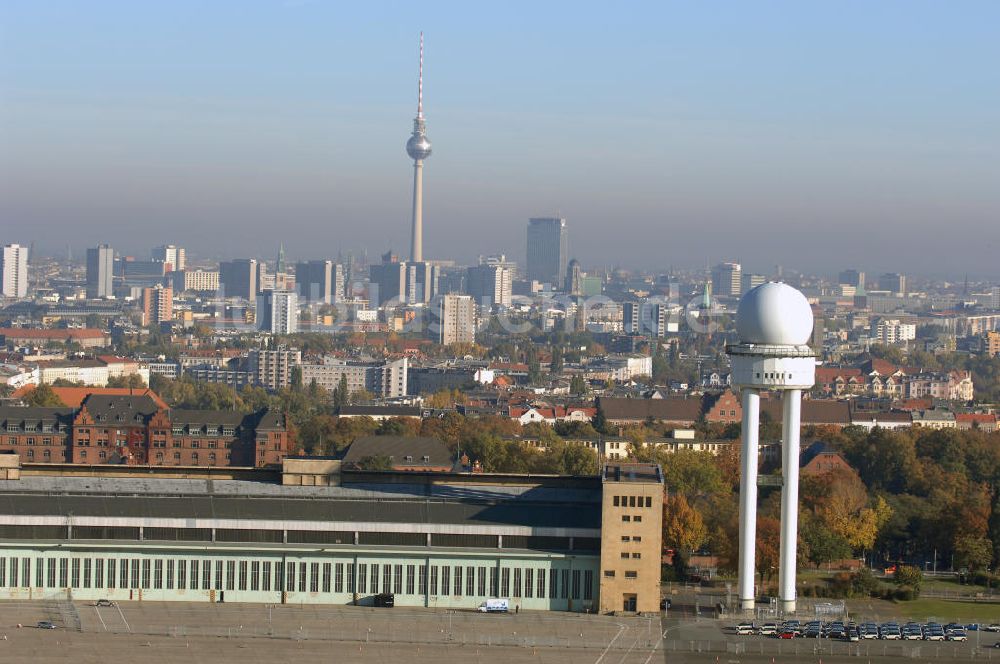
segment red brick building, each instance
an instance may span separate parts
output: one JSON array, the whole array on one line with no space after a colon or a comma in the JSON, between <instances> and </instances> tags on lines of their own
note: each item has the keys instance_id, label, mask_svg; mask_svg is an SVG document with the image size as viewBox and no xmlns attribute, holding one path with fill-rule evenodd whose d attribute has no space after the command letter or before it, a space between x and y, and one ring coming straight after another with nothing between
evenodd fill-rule
<instances>
[{"instance_id":1,"label":"red brick building","mask_svg":"<svg viewBox=\"0 0 1000 664\"><path fill-rule=\"evenodd\" d=\"M7 451L18 453L25 463L57 463L131 465L225 467L262 467L280 464L290 447L284 415L266 409L250 414L227 411L171 410L147 395L124 396L95 394L87 397L78 409L8 407L0 408L0 453Z\"/></svg>"}]
</instances>

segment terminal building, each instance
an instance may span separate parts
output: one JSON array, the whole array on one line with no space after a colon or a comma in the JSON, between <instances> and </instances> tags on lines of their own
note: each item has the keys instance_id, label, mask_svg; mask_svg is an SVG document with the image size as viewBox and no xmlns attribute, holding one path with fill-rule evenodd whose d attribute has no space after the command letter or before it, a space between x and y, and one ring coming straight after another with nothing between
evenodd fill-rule
<instances>
[{"instance_id":1,"label":"terminal building","mask_svg":"<svg viewBox=\"0 0 1000 664\"><path fill-rule=\"evenodd\" d=\"M254 479L217 479L220 469L204 470L202 476L167 477L172 468L147 476L125 467L115 476L42 475L40 468L20 468L17 455L0 455L0 519L0 599L296 603L372 605L379 593L392 593L399 606L473 609L490 598L509 598L511 609L592 612L653 612L659 608L663 476L658 465L609 463L598 477L505 476L449 473L338 472L324 484L301 473L287 483Z\"/></svg>"}]
</instances>

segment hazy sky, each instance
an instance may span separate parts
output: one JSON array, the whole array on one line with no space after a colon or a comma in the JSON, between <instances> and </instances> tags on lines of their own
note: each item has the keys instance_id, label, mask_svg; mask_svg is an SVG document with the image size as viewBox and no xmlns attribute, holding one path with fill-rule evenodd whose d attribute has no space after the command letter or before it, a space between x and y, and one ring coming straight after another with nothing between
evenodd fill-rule
<instances>
[{"instance_id":1,"label":"hazy sky","mask_svg":"<svg viewBox=\"0 0 1000 664\"><path fill-rule=\"evenodd\" d=\"M1000 3L963 1L551 3L326 2L321 0L155 1L6 0L0 4L0 241L32 242L53 253L106 241L122 251L144 255L155 243L177 243L200 255L272 257L283 239L290 259L335 257L338 250L408 252L412 169L404 150L415 111L418 32L425 30L425 111L434 153L425 166L425 256L469 261L481 253L505 252L522 261L527 217L560 214L569 220L571 252L585 265L692 266L737 259L754 271L778 264L823 271L852 266L875 271L1000 275Z\"/></svg>"}]
</instances>

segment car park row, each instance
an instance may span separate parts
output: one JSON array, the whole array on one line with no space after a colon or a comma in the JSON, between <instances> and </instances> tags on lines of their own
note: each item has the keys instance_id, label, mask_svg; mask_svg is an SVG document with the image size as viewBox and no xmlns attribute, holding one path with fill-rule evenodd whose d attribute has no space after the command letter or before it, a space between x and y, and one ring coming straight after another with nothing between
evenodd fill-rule
<instances>
[{"instance_id":1,"label":"car park row","mask_svg":"<svg viewBox=\"0 0 1000 664\"><path fill-rule=\"evenodd\" d=\"M909 622L902 625L895 622L886 622L879 624L873 622L835 621L831 622L788 620L783 622L767 622L759 625L749 622L738 623L734 632L739 635L759 635L782 639L803 638L828 638L855 642L868 639L892 640L967 641L967 631L979 630L979 624L964 625L955 623L944 625L934 622L923 623ZM991 625L983 630L1000 631L1000 625L996 629Z\"/></svg>"}]
</instances>

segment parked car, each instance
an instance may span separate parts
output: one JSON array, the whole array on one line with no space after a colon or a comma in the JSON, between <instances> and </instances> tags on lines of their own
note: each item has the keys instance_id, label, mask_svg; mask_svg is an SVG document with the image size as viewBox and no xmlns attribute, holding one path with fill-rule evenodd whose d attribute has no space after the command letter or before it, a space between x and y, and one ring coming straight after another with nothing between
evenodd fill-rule
<instances>
[{"instance_id":1,"label":"parked car","mask_svg":"<svg viewBox=\"0 0 1000 664\"><path fill-rule=\"evenodd\" d=\"M759 630L759 634L763 636L776 636L778 632L778 624L771 622L762 624Z\"/></svg>"},{"instance_id":2,"label":"parked car","mask_svg":"<svg viewBox=\"0 0 1000 664\"><path fill-rule=\"evenodd\" d=\"M117 606L116 602L111 600L102 598L97 600L93 606L100 607L112 607Z\"/></svg>"},{"instance_id":3,"label":"parked car","mask_svg":"<svg viewBox=\"0 0 1000 664\"><path fill-rule=\"evenodd\" d=\"M394 607L394 594L390 593L380 593L374 596L374 606L389 608Z\"/></svg>"},{"instance_id":4,"label":"parked car","mask_svg":"<svg viewBox=\"0 0 1000 664\"><path fill-rule=\"evenodd\" d=\"M952 641L963 642L967 641L967 635L964 629L954 629L946 635L947 640Z\"/></svg>"},{"instance_id":5,"label":"parked car","mask_svg":"<svg viewBox=\"0 0 1000 664\"><path fill-rule=\"evenodd\" d=\"M56 625L52 622L47 620L44 620L37 623L36 627L40 629L57 629Z\"/></svg>"},{"instance_id":6,"label":"parked car","mask_svg":"<svg viewBox=\"0 0 1000 664\"><path fill-rule=\"evenodd\" d=\"M752 635L756 633L756 629L754 623L739 623L736 627L736 635Z\"/></svg>"},{"instance_id":7,"label":"parked car","mask_svg":"<svg viewBox=\"0 0 1000 664\"><path fill-rule=\"evenodd\" d=\"M982 627L983 631L996 632L1000 632L1000 624L994 623L990 624Z\"/></svg>"},{"instance_id":8,"label":"parked car","mask_svg":"<svg viewBox=\"0 0 1000 664\"><path fill-rule=\"evenodd\" d=\"M931 641L944 641L946 637L944 630L940 624L934 623L929 623L924 626L924 640Z\"/></svg>"},{"instance_id":9,"label":"parked car","mask_svg":"<svg viewBox=\"0 0 1000 664\"><path fill-rule=\"evenodd\" d=\"M789 628L785 628L778 634L778 638L783 639L794 639L797 634L795 630Z\"/></svg>"}]
</instances>

